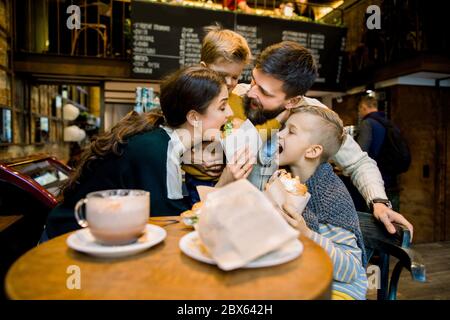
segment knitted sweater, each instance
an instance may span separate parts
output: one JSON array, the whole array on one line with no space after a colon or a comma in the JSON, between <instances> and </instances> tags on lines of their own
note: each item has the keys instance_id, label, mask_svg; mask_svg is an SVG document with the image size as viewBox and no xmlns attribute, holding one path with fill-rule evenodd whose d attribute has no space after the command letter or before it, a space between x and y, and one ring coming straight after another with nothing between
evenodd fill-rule
<instances>
[{"instance_id":1,"label":"knitted sweater","mask_svg":"<svg viewBox=\"0 0 450 320\"><path fill-rule=\"evenodd\" d=\"M306 182L311 198L303 214L303 216L309 228L316 232L319 232L319 224L328 224L345 229L351 232L356 236L358 246L362 252L362 259L363 265L366 265L367 259L362 234L360 229L358 216L351 197L342 181L337 177L329 163L323 163L317 168L315 172Z\"/></svg>"}]
</instances>

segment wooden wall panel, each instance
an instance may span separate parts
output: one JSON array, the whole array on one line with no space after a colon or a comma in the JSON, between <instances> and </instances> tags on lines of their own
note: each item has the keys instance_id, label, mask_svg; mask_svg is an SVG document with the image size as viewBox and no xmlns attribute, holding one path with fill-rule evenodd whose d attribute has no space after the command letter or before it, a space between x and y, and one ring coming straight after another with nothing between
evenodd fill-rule
<instances>
[{"instance_id":1,"label":"wooden wall panel","mask_svg":"<svg viewBox=\"0 0 450 320\"><path fill-rule=\"evenodd\" d=\"M439 222L435 211L437 191L436 186L438 157L436 141L438 114L435 104L437 96L435 88L411 86L396 86L391 89L391 119L402 131L410 146L412 158L412 163L409 171L400 176L401 191L400 195L401 203L401 211L415 227L415 242L421 242L439 240ZM424 175L429 169L429 177Z\"/></svg>"},{"instance_id":2,"label":"wooden wall panel","mask_svg":"<svg viewBox=\"0 0 450 320\"><path fill-rule=\"evenodd\" d=\"M342 98L342 102L337 102L337 100L333 98L333 110L338 113L341 118L343 122L344 126L353 125L358 125L358 105L360 97L359 95L350 95Z\"/></svg>"}]
</instances>

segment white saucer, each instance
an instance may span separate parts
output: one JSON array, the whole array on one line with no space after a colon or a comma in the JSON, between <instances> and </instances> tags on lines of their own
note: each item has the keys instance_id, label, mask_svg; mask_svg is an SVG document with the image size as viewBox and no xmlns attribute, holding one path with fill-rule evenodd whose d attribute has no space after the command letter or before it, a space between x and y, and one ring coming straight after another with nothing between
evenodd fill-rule
<instances>
[{"instance_id":1,"label":"white saucer","mask_svg":"<svg viewBox=\"0 0 450 320\"><path fill-rule=\"evenodd\" d=\"M118 246L107 246L97 243L88 228L81 229L75 232L68 237L66 242L69 247L77 251L100 257L114 258L127 256L135 254L145 250L161 242L166 238L167 232L162 228L158 226L150 224L147 224L145 233L135 242L131 244Z\"/></svg>"},{"instance_id":2,"label":"white saucer","mask_svg":"<svg viewBox=\"0 0 450 320\"><path fill-rule=\"evenodd\" d=\"M303 245L300 240L296 239L289 242L277 250L268 253L254 260L241 268L259 268L273 266L288 262L300 256L303 251ZM215 265L216 263L209 255L200 249L199 244L199 239L197 231L194 231L187 234L180 239L179 246L182 252L193 259L206 263Z\"/></svg>"}]
</instances>

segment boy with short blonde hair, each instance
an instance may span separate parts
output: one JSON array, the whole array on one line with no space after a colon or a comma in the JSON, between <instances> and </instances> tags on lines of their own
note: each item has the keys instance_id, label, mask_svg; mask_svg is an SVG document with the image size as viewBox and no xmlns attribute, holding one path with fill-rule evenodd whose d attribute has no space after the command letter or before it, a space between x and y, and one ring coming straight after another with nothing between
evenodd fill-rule
<instances>
[{"instance_id":1,"label":"boy with short blonde hair","mask_svg":"<svg viewBox=\"0 0 450 320\"><path fill-rule=\"evenodd\" d=\"M251 52L247 42L243 36L231 30L223 29L219 26L210 26L205 29L207 33L202 42L201 57L201 61L207 64L211 64L216 62L221 59L230 62L248 64L252 58Z\"/></svg>"},{"instance_id":2,"label":"boy with short blonde hair","mask_svg":"<svg viewBox=\"0 0 450 320\"><path fill-rule=\"evenodd\" d=\"M296 212L292 208L286 207L284 215L288 222L295 227L304 235L308 237L324 248L332 260L334 268L333 277L332 298L339 300L365 299L367 288L367 278L365 270L366 258L365 250L357 213L351 197L342 181L337 176L328 162L339 150L345 139L345 134L342 122L338 115L330 109L316 106L305 106L293 109L284 129L279 134L280 144L279 164L283 166L290 166L292 173L300 178L301 182L306 184L311 197L303 213Z\"/></svg>"}]
</instances>

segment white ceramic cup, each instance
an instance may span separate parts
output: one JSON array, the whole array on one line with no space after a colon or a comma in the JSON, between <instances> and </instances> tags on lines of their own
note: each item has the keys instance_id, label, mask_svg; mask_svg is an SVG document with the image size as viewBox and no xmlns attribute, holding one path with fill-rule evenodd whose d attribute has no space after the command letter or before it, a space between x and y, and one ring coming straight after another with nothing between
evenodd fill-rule
<instances>
[{"instance_id":1,"label":"white ceramic cup","mask_svg":"<svg viewBox=\"0 0 450 320\"><path fill-rule=\"evenodd\" d=\"M89 193L86 197L78 201L75 207L75 217L78 223L82 227L89 227L90 232L98 242L104 245L123 245L133 243L144 233L150 213L150 192L139 190L115 189L117 190L106 190Z\"/></svg>"}]
</instances>

